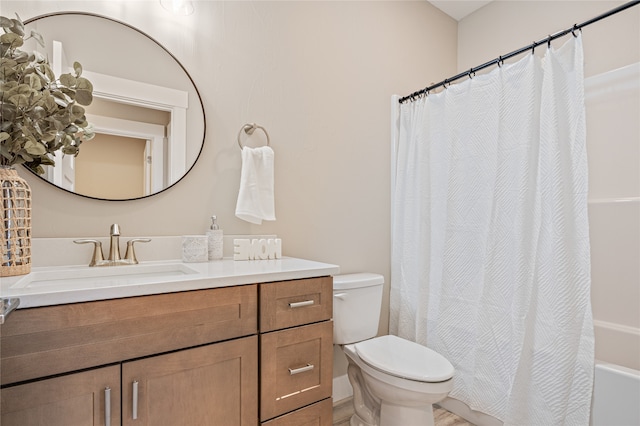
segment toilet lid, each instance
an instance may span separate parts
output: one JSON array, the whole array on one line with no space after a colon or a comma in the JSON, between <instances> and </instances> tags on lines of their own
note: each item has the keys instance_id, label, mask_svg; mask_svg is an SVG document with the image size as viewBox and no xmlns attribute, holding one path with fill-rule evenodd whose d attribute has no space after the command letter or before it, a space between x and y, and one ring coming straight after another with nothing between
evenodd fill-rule
<instances>
[{"instance_id":1,"label":"toilet lid","mask_svg":"<svg viewBox=\"0 0 640 426\"><path fill-rule=\"evenodd\" d=\"M452 364L444 357L438 353L417 343L409 341L393 335L387 335L374 338L355 344L355 348L358 355L363 361L372 367L391 375L402 378L424 382L442 382L452 378L454 371Z\"/></svg>"}]
</instances>

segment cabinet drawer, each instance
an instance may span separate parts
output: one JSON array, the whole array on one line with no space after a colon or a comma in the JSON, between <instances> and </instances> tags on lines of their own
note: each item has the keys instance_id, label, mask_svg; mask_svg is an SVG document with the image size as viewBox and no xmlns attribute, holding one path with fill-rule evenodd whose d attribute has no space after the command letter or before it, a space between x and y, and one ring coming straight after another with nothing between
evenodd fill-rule
<instances>
[{"instance_id":1,"label":"cabinet drawer","mask_svg":"<svg viewBox=\"0 0 640 426\"><path fill-rule=\"evenodd\" d=\"M333 423L333 414L332 399L329 398L319 402L263 423L261 424L264 426L331 426Z\"/></svg>"},{"instance_id":2,"label":"cabinet drawer","mask_svg":"<svg viewBox=\"0 0 640 426\"><path fill-rule=\"evenodd\" d=\"M18 310L12 313L10 321L2 325L1 348L1 358L2 384L13 383L107 364L257 333L257 285L250 285L146 296Z\"/></svg>"},{"instance_id":3,"label":"cabinet drawer","mask_svg":"<svg viewBox=\"0 0 640 426\"><path fill-rule=\"evenodd\" d=\"M331 320L319 323L268 333L261 335L261 402L260 419L265 421L298 408L330 397L332 393L333 341L333 324Z\"/></svg>"},{"instance_id":4,"label":"cabinet drawer","mask_svg":"<svg viewBox=\"0 0 640 426\"><path fill-rule=\"evenodd\" d=\"M260 285L260 331L265 332L331 319L332 315L332 306L333 281L332 277L322 277L317 278L287 281Z\"/></svg>"}]
</instances>

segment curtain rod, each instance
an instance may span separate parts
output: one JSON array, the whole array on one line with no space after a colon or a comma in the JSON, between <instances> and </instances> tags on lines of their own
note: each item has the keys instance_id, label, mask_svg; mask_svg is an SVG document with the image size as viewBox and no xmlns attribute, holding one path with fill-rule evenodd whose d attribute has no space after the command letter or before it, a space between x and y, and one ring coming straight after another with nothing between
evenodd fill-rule
<instances>
[{"instance_id":1,"label":"curtain rod","mask_svg":"<svg viewBox=\"0 0 640 426\"><path fill-rule=\"evenodd\" d=\"M441 86L445 87L452 82L466 76L472 76L475 72L496 64L500 66L504 63L504 60L520 54L529 50L533 50L540 45L546 43L550 46L551 41L571 33L575 36L575 31L580 30L584 27L634 6L640 4L640 0L633 0L606 12L580 24L574 24L571 28L558 32L538 41L490 61L478 66L474 67L467 71L461 73L406 96L399 99L399 103L404 103L408 101L414 101L426 95L432 90Z\"/></svg>"}]
</instances>

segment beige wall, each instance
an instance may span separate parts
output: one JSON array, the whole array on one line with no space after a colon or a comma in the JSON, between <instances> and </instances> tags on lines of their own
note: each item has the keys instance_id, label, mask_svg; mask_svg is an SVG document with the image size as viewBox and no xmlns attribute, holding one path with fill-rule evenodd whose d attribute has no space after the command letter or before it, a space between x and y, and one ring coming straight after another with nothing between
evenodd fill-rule
<instances>
[{"instance_id":1,"label":"beige wall","mask_svg":"<svg viewBox=\"0 0 640 426\"><path fill-rule=\"evenodd\" d=\"M494 1L461 21L458 30L458 69L462 71L542 39L548 35L568 28L577 23L581 23L626 2L613 0L599 1L562 0L547 1L507 0L509 1ZM583 33L585 57L585 77L593 76L637 61L640 56L640 6L625 11L584 28ZM564 39L553 41L554 46L560 46ZM545 47L539 46L535 52Z\"/></svg>"},{"instance_id":2,"label":"beige wall","mask_svg":"<svg viewBox=\"0 0 640 426\"><path fill-rule=\"evenodd\" d=\"M202 155L190 174L174 187L149 199L124 202L109 202L86 199L56 189L21 171L33 188L33 236L38 237L82 237L107 235L111 223L120 223L123 235L149 236L205 233L210 215L215 213L225 233L276 233L283 239L283 254L337 264L344 273L366 271L384 274L388 284L390 264L390 97L394 94L405 95L424 86L432 79L455 73L457 22L424 1L232 1L228 2L196 1L194 15L174 18L160 7L159 1L1 1L1 14L11 16L15 10L25 19L51 11L80 10L102 14L135 25L167 47L189 71L203 98L208 131ZM240 128L247 122L257 122L269 131L275 155L276 222L257 226L235 219L234 212L239 182L241 157L235 138ZM388 326L388 297L384 300L380 329L385 332ZM337 374L344 374L344 365L338 363Z\"/></svg>"},{"instance_id":3,"label":"beige wall","mask_svg":"<svg viewBox=\"0 0 640 426\"><path fill-rule=\"evenodd\" d=\"M143 197L145 186L145 150L146 140L106 134L97 134L94 138L81 144L79 155L75 158L75 172L76 180L75 191L81 194L89 194L94 197L118 199Z\"/></svg>"},{"instance_id":4,"label":"beige wall","mask_svg":"<svg viewBox=\"0 0 640 426\"><path fill-rule=\"evenodd\" d=\"M585 59L587 122L587 135L590 186L589 203L592 274L592 300L596 337L596 358L640 370L640 95L639 87L640 74L636 73L623 78L611 77L611 71L640 62L640 6L634 8L583 28ZM458 69L462 71L541 39L548 35L585 21L623 3L619 1L496 1L459 22ZM598 89L588 77L606 78ZM552 44L559 47L565 40L560 38Z\"/></svg>"}]
</instances>

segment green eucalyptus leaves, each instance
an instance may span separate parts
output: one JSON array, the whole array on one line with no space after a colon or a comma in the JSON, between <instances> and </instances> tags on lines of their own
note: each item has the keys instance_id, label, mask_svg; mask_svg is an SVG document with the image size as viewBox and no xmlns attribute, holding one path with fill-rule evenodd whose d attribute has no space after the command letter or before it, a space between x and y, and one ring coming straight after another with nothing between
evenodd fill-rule
<instances>
[{"instance_id":1,"label":"green eucalyptus leaves","mask_svg":"<svg viewBox=\"0 0 640 426\"><path fill-rule=\"evenodd\" d=\"M20 49L28 38L33 38L40 46L44 47L44 41L39 33L32 31L26 38L22 21L18 15L15 20L0 16L0 22L3 32L0 37L0 165L24 164L39 175L44 173L43 165L54 165L53 153L59 150L66 155L77 155L82 141L91 139L94 135L91 125L86 120L84 106L90 105L92 101L93 86L90 81L82 77L82 66L76 61L73 66L73 73L62 74L57 79L46 58L39 52L28 53Z\"/></svg>"}]
</instances>

